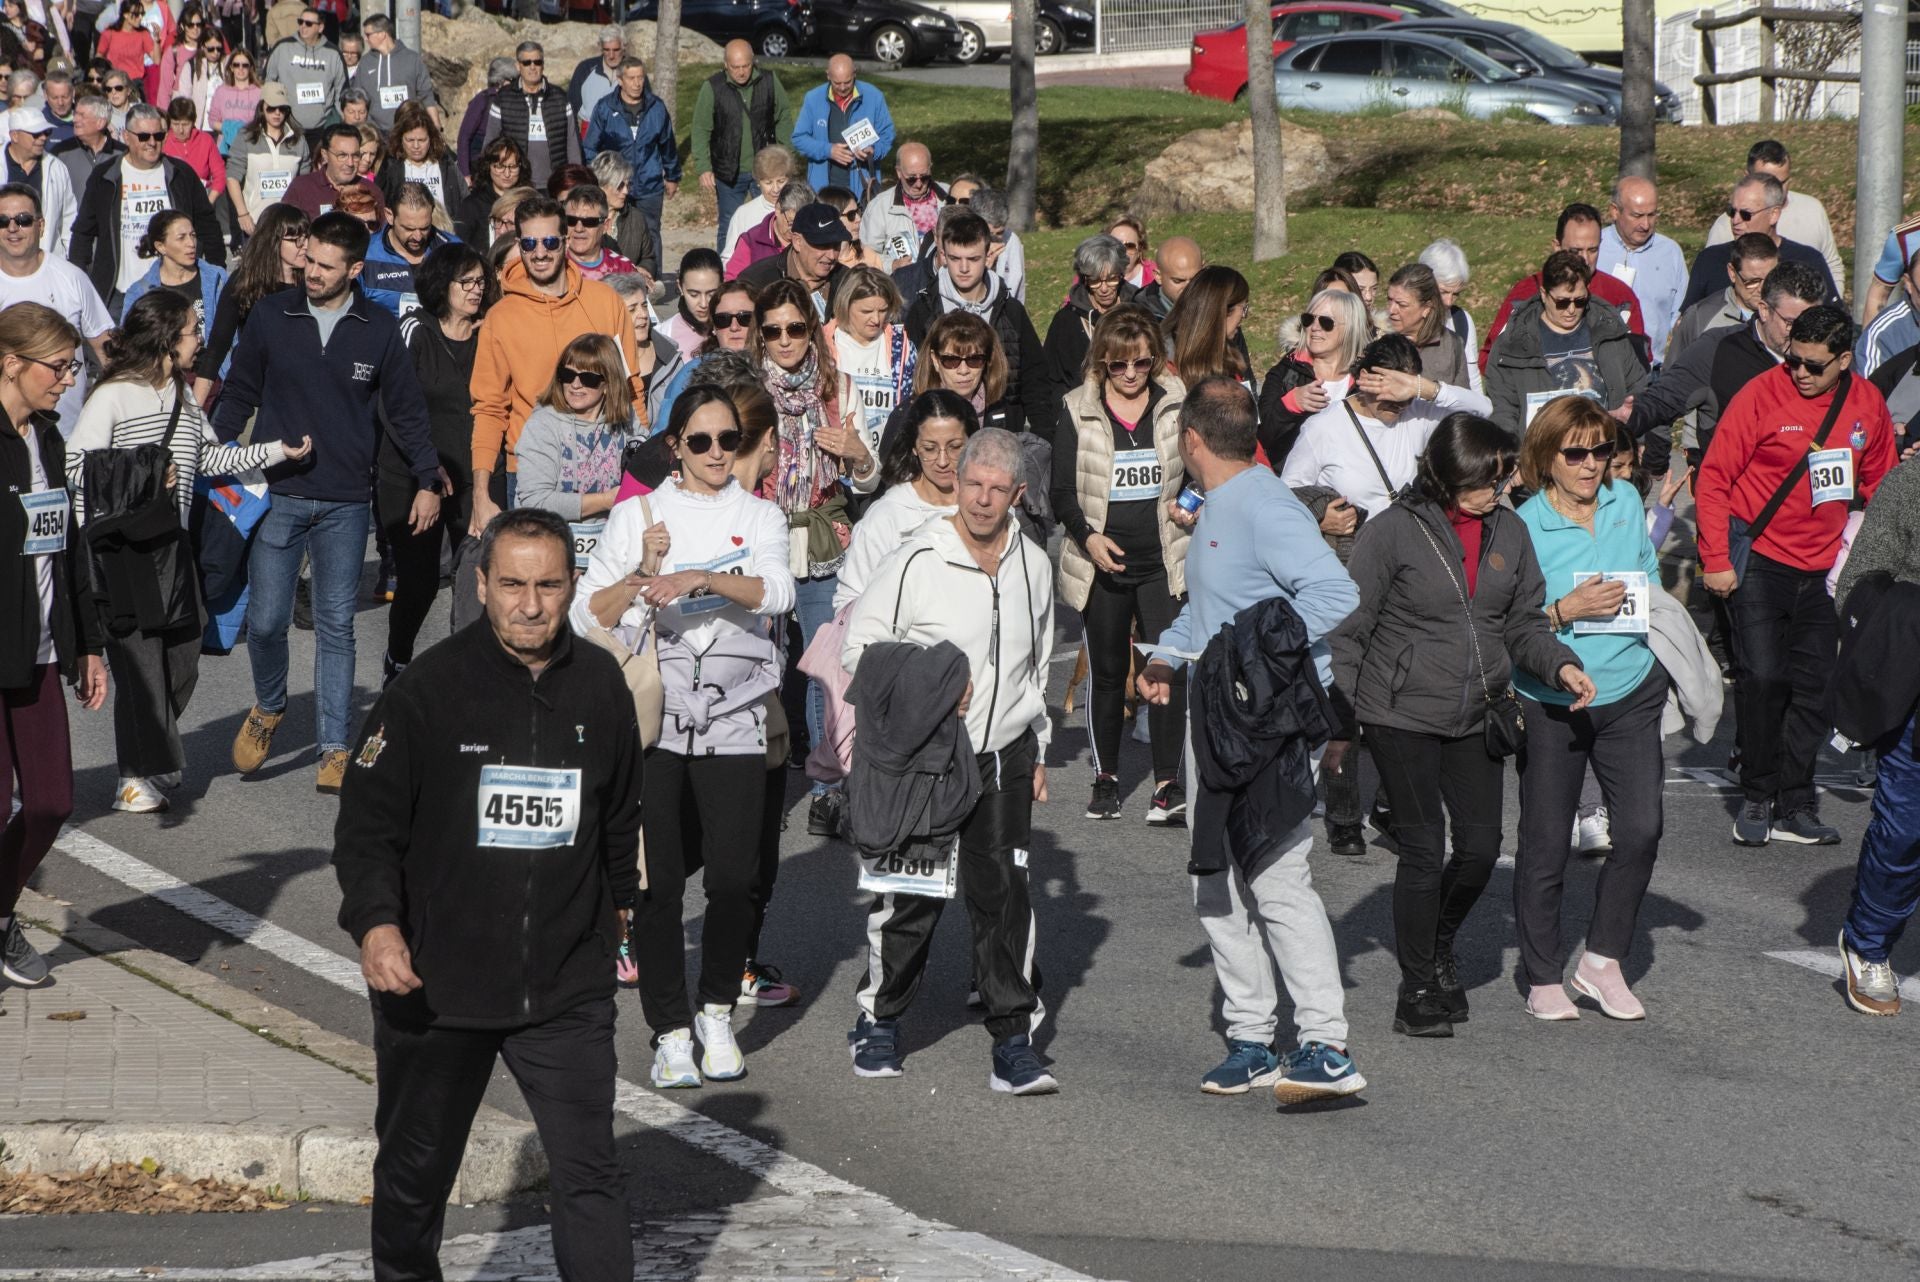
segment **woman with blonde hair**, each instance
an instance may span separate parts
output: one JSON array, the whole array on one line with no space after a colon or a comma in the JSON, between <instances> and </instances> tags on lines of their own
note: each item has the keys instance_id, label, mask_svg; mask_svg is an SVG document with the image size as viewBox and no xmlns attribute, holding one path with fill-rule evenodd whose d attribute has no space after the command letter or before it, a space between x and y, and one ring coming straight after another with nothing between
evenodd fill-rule
<instances>
[{"instance_id":1,"label":"woman with blonde hair","mask_svg":"<svg viewBox=\"0 0 1920 1282\"><path fill-rule=\"evenodd\" d=\"M574 532L577 569L585 569L617 498L622 478L621 458L627 444L639 429L617 342L606 334L590 333L575 338L560 354L552 381L528 417L516 450L520 465L516 503L552 511L570 523Z\"/></svg>"},{"instance_id":2,"label":"woman with blonde hair","mask_svg":"<svg viewBox=\"0 0 1920 1282\"><path fill-rule=\"evenodd\" d=\"M1259 402L1259 438L1268 463L1276 472L1284 465L1303 424L1312 415L1346 396L1351 388L1350 370L1371 338L1371 319L1356 292L1328 287L1315 293L1297 322L1282 326L1281 345L1284 353L1264 377Z\"/></svg>"},{"instance_id":3,"label":"woman with blonde hair","mask_svg":"<svg viewBox=\"0 0 1920 1282\"><path fill-rule=\"evenodd\" d=\"M1120 243L1127 256L1127 267L1123 275L1125 282L1137 289L1143 289L1156 282L1157 272L1143 222L1132 214L1124 214L1112 221L1105 233Z\"/></svg>"},{"instance_id":4,"label":"woman with blonde hair","mask_svg":"<svg viewBox=\"0 0 1920 1282\"><path fill-rule=\"evenodd\" d=\"M903 304L898 290L890 276L872 267L857 266L846 270L832 300L832 319L826 327L832 341L841 404L854 412L870 452L878 458L885 426L895 410L910 400L917 364L917 351L898 320Z\"/></svg>"}]
</instances>

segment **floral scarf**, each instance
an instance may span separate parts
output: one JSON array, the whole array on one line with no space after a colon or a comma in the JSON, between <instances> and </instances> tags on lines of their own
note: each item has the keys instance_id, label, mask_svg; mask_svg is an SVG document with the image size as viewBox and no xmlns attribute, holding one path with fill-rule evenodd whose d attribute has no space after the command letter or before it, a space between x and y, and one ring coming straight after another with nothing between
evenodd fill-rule
<instances>
[{"instance_id":1,"label":"floral scarf","mask_svg":"<svg viewBox=\"0 0 1920 1282\"><path fill-rule=\"evenodd\" d=\"M827 409L820 396L817 353L810 349L801 365L793 371L784 370L769 358L763 364L764 381L778 414L778 446L775 468L769 480L772 499L789 514L817 507L838 485L841 478L840 461L815 445L816 432L825 425Z\"/></svg>"}]
</instances>

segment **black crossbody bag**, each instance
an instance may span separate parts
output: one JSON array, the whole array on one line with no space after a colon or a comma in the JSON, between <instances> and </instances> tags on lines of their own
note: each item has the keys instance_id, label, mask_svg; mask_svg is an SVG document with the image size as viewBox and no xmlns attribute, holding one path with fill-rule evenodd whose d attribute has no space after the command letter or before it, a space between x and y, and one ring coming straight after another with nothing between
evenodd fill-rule
<instances>
[{"instance_id":1,"label":"black crossbody bag","mask_svg":"<svg viewBox=\"0 0 1920 1282\"><path fill-rule=\"evenodd\" d=\"M1490 687L1471 612L1471 607L1460 578L1455 572L1451 561L1424 522L1417 515L1414 519L1442 564L1455 588L1464 611L1485 701L1484 741L1487 754L1498 761L1518 753L1525 743L1525 713L1518 697L1509 685L1496 694Z\"/></svg>"},{"instance_id":2,"label":"black crossbody bag","mask_svg":"<svg viewBox=\"0 0 1920 1282\"><path fill-rule=\"evenodd\" d=\"M1811 453L1823 448L1837 422L1849 391L1852 375L1844 370L1833 391L1833 399L1820 429L1811 446L1795 463L1767 503L1750 523L1730 514L1728 521L1728 557L1738 585L1745 580L1747 564L1755 544L1810 466Z\"/></svg>"}]
</instances>

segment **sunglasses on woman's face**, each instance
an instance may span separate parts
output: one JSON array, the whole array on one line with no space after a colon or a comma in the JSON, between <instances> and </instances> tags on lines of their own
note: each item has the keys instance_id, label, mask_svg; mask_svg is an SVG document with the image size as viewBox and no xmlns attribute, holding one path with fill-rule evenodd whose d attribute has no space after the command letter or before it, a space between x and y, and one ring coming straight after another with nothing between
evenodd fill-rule
<instances>
[{"instance_id":1,"label":"sunglasses on woman's face","mask_svg":"<svg viewBox=\"0 0 1920 1282\"><path fill-rule=\"evenodd\" d=\"M1327 315L1308 312L1300 315L1300 323L1303 331L1317 327L1324 332L1331 333L1337 328L1338 324L1335 318Z\"/></svg>"},{"instance_id":2,"label":"sunglasses on woman's face","mask_svg":"<svg viewBox=\"0 0 1920 1282\"><path fill-rule=\"evenodd\" d=\"M597 390L603 387L606 380L603 373L578 369L571 367L562 367L557 380L564 385L576 383L589 390Z\"/></svg>"},{"instance_id":3,"label":"sunglasses on woman's face","mask_svg":"<svg viewBox=\"0 0 1920 1282\"><path fill-rule=\"evenodd\" d=\"M1789 370L1803 370L1815 377L1822 377L1834 363L1834 358L1824 361L1809 360L1791 353L1782 359L1782 364Z\"/></svg>"},{"instance_id":4,"label":"sunglasses on woman's face","mask_svg":"<svg viewBox=\"0 0 1920 1282\"><path fill-rule=\"evenodd\" d=\"M809 325L803 321L794 321L783 324L761 324L760 334L764 342L774 342L783 336L790 340L805 338L809 332Z\"/></svg>"},{"instance_id":5,"label":"sunglasses on woman's face","mask_svg":"<svg viewBox=\"0 0 1920 1282\"><path fill-rule=\"evenodd\" d=\"M972 370L983 370L987 362L987 356L983 353L975 353L963 355L945 352L937 353L937 359L941 367L948 370L956 370L963 366Z\"/></svg>"},{"instance_id":6,"label":"sunglasses on woman's face","mask_svg":"<svg viewBox=\"0 0 1920 1282\"><path fill-rule=\"evenodd\" d=\"M1562 458L1571 466L1577 466L1591 459L1604 463L1611 459L1617 447L1612 441L1588 447L1562 447L1559 452Z\"/></svg>"},{"instance_id":7,"label":"sunglasses on woman's face","mask_svg":"<svg viewBox=\"0 0 1920 1282\"><path fill-rule=\"evenodd\" d=\"M1590 295L1583 295L1568 297L1562 297L1549 294L1547 298L1548 302L1557 309L1564 310L1571 309L1581 311L1586 311L1590 304Z\"/></svg>"},{"instance_id":8,"label":"sunglasses on woman's face","mask_svg":"<svg viewBox=\"0 0 1920 1282\"><path fill-rule=\"evenodd\" d=\"M1120 360L1112 360L1105 362L1105 367L1110 377L1122 377L1132 372L1137 371L1144 374L1151 370L1153 362L1152 356Z\"/></svg>"},{"instance_id":9,"label":"sunglasses on woman's face","mask_svg":"<svg viewBox=\"0 0 1920 1282\"><path fill-rule=\"evenodd\" d=\"M752 311L723 312L717 311L712 314L712 324L715 329L747 328L752 322Z\"/></svg>"},{"instance_id":10,"label":"sunglasses on woman's face","mask_svg":"<svg viewBox=\"0 0 1920 1282\"><path fill-rule=\"evenodd\" d=\"M737 453L741 445L744 433L738 429L727 429L719 433L717 437L710 433L702 432L689 435L683 438L683 445L692 454L697 456L709 454L717 438L720 449L727 454Z\"/></svg>"}]
</instances>

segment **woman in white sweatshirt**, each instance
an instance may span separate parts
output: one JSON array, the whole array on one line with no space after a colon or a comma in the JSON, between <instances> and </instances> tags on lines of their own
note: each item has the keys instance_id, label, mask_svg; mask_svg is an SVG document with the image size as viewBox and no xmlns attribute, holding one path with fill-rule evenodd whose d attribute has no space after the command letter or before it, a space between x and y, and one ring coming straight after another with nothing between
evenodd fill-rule
<instances>
[{"instance_id":1,"label":"woman in white sweatshirt","mask_svg":"<svg viewBox=\"0 0 1920 1282\"><path fill-rule=\"evenodd\" d=\"M680 473L647 496L615 506L578 588L570 619L577 633L603 626L628 639L653 630L666 702L660 742L646 754L644 807L649 889L631 927L643 1008L657 1047L650 1078L656 1087L698 1087L703 1077L733 1081L746 1071L730 1025L752 930L762 807L743 802L763 795L767 765L765 697L777 693L782 669L773 625L794 606L794 581L788 567L787 518L778 507L745 491L731 471L743 434L727 393L703 385L680 395L665 431ZM681 824L682 805L690 803L698 814L706 900L697 1015L688 1002L682 916L689 839ZM695 1029L705 1050L697 1066L692 1045Z\"/></svg>"},{"instance_id":2,"label":"woman in white sweatshirt","mask_svg":"<svg viewBox=\"0 0 1920 1282\"><path fill-rule=\"evenodd\" d=\"M878 459L884 430L894 409L910 400L918 355L903 326L894 323L903 308L899 292L889 275L871 267L857 266L848 270L833 296L833 320L828 324L840 385L839 403L854 415L871 453Z\"/></svg>"},{"instance_id":3,"label":"woman in white sweatshirt","mask_svg":"<svg viewBox=\"0 0 1920 1282\"><path fill-rule=\"evenodd\" d=\"M304 439L295 444L232 445L220 443L185 381L201 346L201 320L194 302L171 290L154 290L129 307L122 327L107 343L108 372L83 407L67 449L67 475L75 500L77 520L85 527L85 462L89 452L165 443L171 451L174 495L182 527L186 527L198 475L227 475L306 456L312 446ZM138 627L123 636L107 635L107 658L114 676L116 754L119 778L113 809L136 813L159 813L169 808L163 789L177 784L184 761L177 725L196 687L202 627L197 621L169 631L150 632ZM178 554L191 556L184 541Z\"/></svg>"},{"instance_id":4,"label":"woman in white sweatshirt","mask_svg":"<svg viewBox=\"0 0 1920 1282\"><path fill-rule=\"evenodd\" d=\"M527 419L517 452L524 470L518 480L517 503L554 512L570 523L574 536L576 569L585 570L619 494L623 451L638 429L619 350L609 336L590 332L575 339L561 352L552 381Z\"/></svg>"},{"instance_id":5,"label":"woman in white sweatshirt","mask_svg":"<svg viewBox=\"0 0 1920 1282\"><path fill-rule=\"evenodd\" d=\"M881 459L882 494L855 527L832 603L836 616L856 601L865 590L875 569L918 529L937 516L952 516L957 509L957 464L966 442L980 427L972 405L954 392L937 389L922 393L910 403L905 430L896 434L889 452Z\"/></svg>"}]
</instances>

